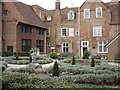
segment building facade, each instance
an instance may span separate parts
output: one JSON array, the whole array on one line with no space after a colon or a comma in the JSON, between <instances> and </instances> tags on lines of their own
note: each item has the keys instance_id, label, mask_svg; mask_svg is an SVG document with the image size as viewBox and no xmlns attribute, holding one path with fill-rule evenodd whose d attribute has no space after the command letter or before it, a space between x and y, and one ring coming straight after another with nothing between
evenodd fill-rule
<instances>
[{"instance_id":1,"label":"building facade","mask_svg":"<svg viewBox=\"0 0 120 90\"><path fill-rule=\"evenodd\" d=\"M107 43L119 33L120 21L118 17L119 17L119 10L120 3L119 1L113 2L114 0L108 3L105 3L100 0L87 0L80 6L82 7L73 7L67 8L69 7L63 8L61 10L61 5L60 0L56 0L55 5L55 9L53 10L47 10L37 5L30 6L19 2L9 3L3 3L2 8L3 6L2 12L3 10L3 19L2 26L3 24L2 35L3 38L2 43L3 44L2 49L4 51L11 51L15 52L20 51L27 51L31 49L32 48L38 48L42 55L43 54L48 54L54 51L58 53L72 53L76 56L82 57L85 50L89 50L90 51L92 55L100 54L101 55L106 55L108 54L108 50L105 46Z\"/></svg>"},{"instance_id":2,"label":"building facade","mask_svg":"<svg viewBox=\"0 0 120 90\"><path fill-rule=\"evenodd\" d=\"M38 48L41 54L47 53L46 52L46 27L36 14L34 12L31 6L18 2L4 2L6 3L2 3L3 10L2 8L3 13L3 17L2 26L3 26L2 33L2 37L3 37L2 41L3 47L2 45L2 50L5 51L17 52L22 51L28 51L33 48Z\"/></svg>"}]
</instances>

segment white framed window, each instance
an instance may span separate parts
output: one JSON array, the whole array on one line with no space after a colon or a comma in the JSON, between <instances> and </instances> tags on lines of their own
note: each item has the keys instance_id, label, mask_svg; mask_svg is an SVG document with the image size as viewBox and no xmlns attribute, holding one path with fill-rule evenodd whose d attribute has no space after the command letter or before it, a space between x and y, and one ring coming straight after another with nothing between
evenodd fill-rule
<instances>
[{"instance_id":1,"label":"white framed window","mask_svg":"<svg viewBox=\"0 0 120 90\"><path fill-rule=\"evenodd\" d=\"M77 30L76 35L79 35L79 31L78 32Z\"/></svg>"},{"instance_id":2,"label":"white framed window","mask_svg":"<svg viewBox=\"0 0 120 90\"><path fill-rule=\"evenodd\" d=\"M72 20L75 19L75 15L73 11L70 10L67 15L68 19L68 20Z\"/></svg>"},{"instance_id":3,"label":"white framed window","mask_svg":"<svg viewBox=\"0 0 120 90\"><path fill-rule=\"evenodd\" d=\"M88 47L89 45L89 41L82 41L81 44L82 47Z\"/></svg>"},{"instance_id":4,"label":"white framed window","mask_svg":"<svg viewBox=\"0 0 120 90\"><path fill-rule=\"evenodd\" d=\"M61 28L61 37L66 37L67 35L67 28Z\"/></svg>"},{"instance_id":5,"label":"white framed window","mask_svg":"<svg viewBox=\"0 0 120 90\"><path fill-rule=\"evenodd\" d=\"M39 12L39 16L41 19L42 15L42 12Z\"/></svg>"},{"instance_id":6,"label":"white framed window","mask_svg":"<svg viewBox=\"0 0 120 90\"><path fill-rule=\"evenodd\" d=\"M102 7L98 7L100 8L96 8L96 18L98 18L102 17Z\"/></svg>"},{"instance_id":7,"label":"white framed window","mask_svg":"<svg viewBox=\"0 0 120 90\"><path fill-rule=\"evenodd\" d=\"M69 36L72 37L74 36L74 28L69 28Z\"/></svg>"},{"instance_id":8,"label":"white framed window","mask_svg":"<svg viewBox=\"0 0 120 90\"><path fill-rule=\"evenodd\" d=\"M86 19L90 18L90 9L84 9L84 18Z\"/></svg>"},{"instance_id":9,"label":"white framed window","mask_svg":"<svg viewBox=\"0 0 120 90\"><path fill-rule=\"evenodd\" d=\"M63 42L62 45L62 52L65 53L69 52L69 44L65 42Z\"/></svg>"},{"instance_id":10,"label":"white framed window","mask_svg":"<svg viewBox=\"0 0 120 90\"><path fill-rule=\"evenodd\" d=\"M47 15L47 21L51 21L52 19L53 18L49 15L48 17Z\"/></svg>"},{"instance_id":11,"label":"white framed window","mask_svg":"<svg viewBox=\"0 0 120 90\"><path fill-rule=\"evenodd\" d=\"M93 36L102 36L102 26L100 25L94 25L93 28Z\"/></svg>"},{"instance_id":12,"label":"white framed window","mask_svg":"<svg viewBox=\"0 0 120 90\"><path fill-rule=\"evenodd\" d=\"M98 53L108 53L108 50L106 46L105 46L107 43L107 41L98 41Z\"/></svg>"}]
</instances>

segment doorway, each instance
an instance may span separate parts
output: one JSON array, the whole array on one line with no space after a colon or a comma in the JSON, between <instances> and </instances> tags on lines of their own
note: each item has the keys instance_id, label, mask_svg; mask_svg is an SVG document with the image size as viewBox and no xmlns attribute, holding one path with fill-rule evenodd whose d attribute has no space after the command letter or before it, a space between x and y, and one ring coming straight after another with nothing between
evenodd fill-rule
<instances>
[{"instance_id":1,"label":"doorway","mask_svg":"<svg viewBox=\"0 0 120 90\"><path fill-rule=\"evenodd\" d=\"M84 52L89 49L89 41L81 41L81 57L83 57Z\"/></svg>"}]
</instances>

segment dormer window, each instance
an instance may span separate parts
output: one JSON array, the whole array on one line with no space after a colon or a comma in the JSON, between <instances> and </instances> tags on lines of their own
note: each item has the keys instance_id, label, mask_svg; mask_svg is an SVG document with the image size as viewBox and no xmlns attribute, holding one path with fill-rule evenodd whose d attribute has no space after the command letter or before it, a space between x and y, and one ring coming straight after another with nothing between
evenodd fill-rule
<instances>
[{"instance_id":1,"label":"dormer window","mask_svg":"<svg viewBox=\"0 0 120 90\"><path fill-rule=\"evenodd\" d=\"M41 19L42 15L42 12L39 12L39 16Z\"/></svg>"},{"instance_id":2,"label":"dormer window","mask_svg":"<svg viewBox=\"0 0 120 90\"><path fill-rule=\"evenodd\" d=\"M74 12L70 10L68 13L68 20L72 20L75 19L75 13Z\"/></svg>"},{"instance_id":3,"label":"dormer window","mask_svg":"<svg viewBox=\"0 0 120 90\"><path fill-rule=\"evenodd\" d=\"M49 15L48 17L47 15L47 21L51 21L52 19L53 18Z\"/></svg>"}]
</instances>

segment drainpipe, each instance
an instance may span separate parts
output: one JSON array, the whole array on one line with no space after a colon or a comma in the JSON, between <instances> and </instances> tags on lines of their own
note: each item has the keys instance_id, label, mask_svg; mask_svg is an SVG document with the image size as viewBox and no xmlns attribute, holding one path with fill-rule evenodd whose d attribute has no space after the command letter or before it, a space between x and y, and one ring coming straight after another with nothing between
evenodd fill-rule
<instances>
[{"instance_id":1,"label":"drainpipe","mask_svg":"<svg viewBox=\"0 0 120 90\"><path fill-rule=\"evenodd\" d=\"M2 51L2 2L0 0L0 51Z\"/></svg>"},{"instance_id":2,"label":"drainpipe","mask_svg":"<svg viewBox=\"0 0 120 90\"><path fill-rule=\"evenodd\" d=\"M80 46L80 8L78 6L78 20L77 18L78 22L78 33L79 31L78 40L78 56L81 57L81 54L80 49L81 51Z\"/></svg>"}]
</instances>

